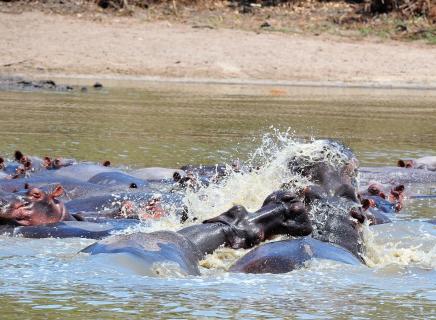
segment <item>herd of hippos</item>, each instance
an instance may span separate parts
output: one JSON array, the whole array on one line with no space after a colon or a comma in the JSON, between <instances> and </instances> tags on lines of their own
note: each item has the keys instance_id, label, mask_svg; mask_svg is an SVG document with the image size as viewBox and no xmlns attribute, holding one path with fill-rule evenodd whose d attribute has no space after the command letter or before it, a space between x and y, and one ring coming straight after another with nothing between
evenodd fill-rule
<instances>
[{"instance_id":1,"label":"herd of hippos","mask_svg":"<svg viewBox=\"0 0 436 320\"><path fill-rule=\"evenodd\" d=\"M152 268L153 264L162 262L175 264L184 275L200 275L199 261L219 247L244 248L256 247L230 266L229 272L262 273L284 273L301 267L312 258L328 259L348 264L365 264L365 244L362 227L390 222L394 215L403 208L405 197L420 197L406 192L404 185L413 187L417 183L436 183L436 156L418 159L398 160L398 167L359 168L357 159L349 148L333 140L325 140L320 154L335 153L337 157L323 158L308 161L305 157L294 156L288 159L286 169L308 182L295 188L285 183L280 190L272 190L257 211L249 212L243 205L236 205L216 217L201 221L192 216L184 202L184 196L187 191L194 192L201 186L224 183L230 174L255 174L259 167L246 167L236 162L232 165L199 166L189 165L179 169L147 168L125 171L111 167L109 161L100 164L57 158L26 156L18 150L11 161L0 158L0 232L7 235L33 238L56 237L77 237L97 239L98 241L80 251L91 254L126 254L138 259L142 268ZM117 232L148 219L157 219L169 214L190 225L177 231L164 231L125 233ZM280 235L287 240L263 242Z\"/></svg>"}]
</instances>

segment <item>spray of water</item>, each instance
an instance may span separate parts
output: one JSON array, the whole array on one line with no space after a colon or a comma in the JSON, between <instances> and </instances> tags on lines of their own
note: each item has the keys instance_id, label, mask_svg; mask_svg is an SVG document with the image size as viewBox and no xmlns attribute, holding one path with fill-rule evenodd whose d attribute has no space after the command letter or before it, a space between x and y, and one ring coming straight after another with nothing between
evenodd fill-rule
<instances>
[{"instance_id":1,"label":"spray of water","mask_svg":"<svg viewBox=\"0 0 436 320\"><path fill-rule=\"evenodd\" d=\"M229 174L219 183L201 187L194 191L187 191L184 201L191 215L198 218L196 222L187 222L192 224L213 217L227 210L234 204L240 204L253 211L258 209L266 197L272 192L279 189L284 183L290 191L296 191L310 184L307 179L291 169L293 163L298 163L299 167L310 166L317 162L329 163L338 169L350 160L350 150L341 145L328 140L304 140L296 138L290 130L283 132L272 128L271 132L264 134L258 147L247 156L246 166L253 169L251 171L235 172L229 169ZM436 249L434 245L429 248L424 248L417 243L406 247L394 238L391 242L376 241L377 237L371 229L366 225L363 232L366 249L365 261L370 267L383 266L393 263L395 264L422 263L426 266L434 268ZM204 268L219 269L225 269L246 252L245 250L219 249L213 254L206 257L201 264ZM137 227L127 232L142 231L147 232L164 229L169 230L176 230L188 224L181 225L178 217L171 215L161 219L144 223L141 227ZM322 224L325 217L321 215L317 223ZM344 214L348 214L348 210L344 210Z\"/></svg>"}]
</instances>

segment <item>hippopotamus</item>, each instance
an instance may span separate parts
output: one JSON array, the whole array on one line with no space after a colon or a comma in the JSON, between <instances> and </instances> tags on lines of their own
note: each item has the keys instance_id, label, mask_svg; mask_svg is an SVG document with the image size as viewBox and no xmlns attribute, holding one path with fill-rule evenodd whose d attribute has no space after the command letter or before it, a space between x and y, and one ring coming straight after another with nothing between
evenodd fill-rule
<instances>
[{"instance_id":1,"label":"hippopotamus","mask_svg":"<svg viewBox=\"0 0 436 320\"><path fill-rule=\"evenodd\" d=\"M150 186L147 181L135 177L122 172L112 171L107 172L101 172L95 175L88 180L89 183L105 186L116 187L124 189L145 189Z\"/></svg>"},{"instance_id":2,"label":"hippopotamus","mask_svg":"<svg viewBox=\"0 0 436 320\"><path fill-rule=\"evenodd\" d=\"M297 239L285 240L273 242L260 246L252 250L232 265L229 269L230 272L257 273L285 273L304 267L305 263L314 258L332 260L351 265L360 265L363 263L347 250L339 246L314 239L310 237L304 237Z\"/></svg>"},{"instance_id":3,"label":"hippopotamus","mask_svg":"<svg viewBox=\"0 0 436 320\"><path fill-rule=\"evenodd\" d=\"M131 176L144 180L153 181L172 180L175 173L180 174L178 175L183 176L186 174L183 170L179 169L164 168L158 167L150 167L148 168L144 168L133 170L128 172Z\"/></svg>"},{"instance_id":4,"label":"hippopotamus","mask_svg":"<svg viewBox=\"0 0 436 320\"><path fill-rule=\"evenodd\" d=\"M183 222L187 217L187 209L183 202L183 195L176 193L133 192L125 193L114 193L91 196L86 198L76 199L66 202L65 207L72 213L80 213L84 216L86 220L105 217L108 218L157 218L170 212L179 217Z\"/></svg>"},{"instance_id":5,"label":"hippopotamus","mask_svg":"<svg viewBox=\"0 0 436 320\"><path fill-rule=\"evenodd\" d=\"M306 177L312 184L302 189L300 193L304 200L313 228L310 238L287 240L265 244L255 249L240 259L231 267L229 271L239 272L262 273L267 272L276 273L287 272L300 267L308 260L314 258L329 259L352 264L362 264L364 249L362 225L367 219L353 186L357 162L347 160L353 156L347 152L346 160L333 163L322 160L316 161L309 164L304 162L302 167L298 166L300 162L296 157L289 164L290 169Z\"/></svg>"},{"instance_id":6,"label":"hippopotamus","mask_svg":"<svg viewBox=\"0 0 436 320\"><path fill-rule=\"evenodd\" d=\"M398 167L406 168L410 168L421 169L432 171L436 171L436 156L427 156L422 158L414 159L399 159L397 163Z\"/></svg>"},{"instance_id":7,"label":"hippopotamus","mask_svg":"<svg viewBox=\"0 0 436 320\"><path fill-rule=\"evenodd\" d=\"M257 212L249 213L243 206L235 206L217 217L203 221L203 223L184 228L176 232L168 231L160 231L149 233L136 233L128 235L118 235L107 238L93 244L81 251L92 255L107 254L117 254L111 261L111 265L129 258L129 265L134 265L141 274L153 275L156 264L170 264L177 267L180 273L190 275L199 275L198 262L206 254L211 253L220 246L228 246L234 248L249 248L277 234L286 234L298 236L308 235L312 230L311 224L304 206L295 195L289 192L280 192L271 195L266 199L263 206Z\"/></svg>"},{"instance_id":8,"label":"hippopotamus","mask_svg":"<svg viewBox=\"0 0 436 320\"><path fill-rule=\"evenodd\" d=\"M64 167L61 168L52 172L53 175L57 177L62 177L73 178L80 181L86 182L97 174L105 172L122 172L109 166L91 163L80 163L78 164L74 164L70 166Z\"/></svg>"},{"instance_id":9,"label":"hippopotamus","mask_svg":"<svg viewBox=\"0 0 436 320\"><path fill-rule=\"evenodd\" d=\"M103 221L97 221L99 223L83 221L64 221L56 223L45 224L33 226L24 226L0 225L0 234L3 234L13 236L18 236L26 238L47 238L51 237L56 238L70 238L75 237L93 239L101 239L113 234L114 232L123 230L129 227L135 226L141 223L137 220L127 219L106 219Z\"/></svg>"},{"instance_id":10,"label":"hippopotamus","mask_svg":"<svg viewBox=\"0 0 436 320\"><path fill-rule=\"evenodd\" d=\"M65 201L82 197L86 197L98 194L106 193L110 193L120 189L109 186L103 186L77 180L72 178L58 177L55 175L47 174L49 175L35 175L30 177L0 180L0 190L5 192L14 193L26 190L32 187L36 187L45 191L46 189L58 184L62 185L65 191L61 199Z\"/></svg>"},{"instance_id":11,"label":"hippopotamus","mask_svg":"<svg viewBox=\"0 0 436 320\"><path fill-rule=\"evenodd\" d=\"M37 188L32 188L26 191L24 195L0 192L0 233L31 238L58 237L78 237L100 239L111 234L115 231L122 230L126 228L140 223L139 220L125 219L94 219L99 223L85 222L84 217L79 214L70 214L62 202L58 200L63 191L62 186L58 185L49 192L45 192Z\"/></svg>"},{"instance_id":12,"label":"hippopotamus","mask_svg":"<svg viewBox=\"0 0 436 320\"><path fill-rule=\"evenodd\" d=\"M362 205L366 208L377 208L381 211L385 213L394 213L399 211L403 208L404 194L405 189L404 185L397 185L392 188L387 192L382 184L375 182L371 182L367 188L359 193L359 197L361 200Z\"/></svg>"},{"instance_id":13,"label":"hippopotamus","mask_svg":"<svg viewBox=\"0 0 436 320\"><path fill-rule=\"evenodd\" d=\"M399 184L424 183L436 183L436 171L423 170L419 169L412 168L410 169L398 167L361 167L359 169L360 179L362 184L367 184L372 181L376 181L382 184L392 184L390 185Z\"/></svg>"},{"instance_id":14,"label":"hippopotamus","mask_svg":"<svg viewBox=\"0 0 436 320\"><path fill-rule=\"evenodd\" d=\"M264 244L248 253L233 264L230 269L231 272L260 273L285 273L304 266L304 263L314 258L327 259L354 265L363 264L362 254L364 249L361 226L366 219L364 214L359 209L354 201L340 197L327 197L307 188L305 202L308 203L309 215L313 227L313 231L310 237L286 240Z\"/></svg>"},{"instance_id":15,"label":"hippopotamus","mask_svg":"<svg viewBox=\"0 0 436 320\"><path fill-rule=\"evenodd\" d=\"M0 210L0 219L7 224L26 226L32 226L55 223L63 221L72 221L76 220L73 216L69 214L64 205L61 201L57 200L64 192L62 186L58 185L48 193L36 188L32 188L28 190L24 196L17 196L9 202L3 200L3 204Z\"/></svg>"}]
</instances>

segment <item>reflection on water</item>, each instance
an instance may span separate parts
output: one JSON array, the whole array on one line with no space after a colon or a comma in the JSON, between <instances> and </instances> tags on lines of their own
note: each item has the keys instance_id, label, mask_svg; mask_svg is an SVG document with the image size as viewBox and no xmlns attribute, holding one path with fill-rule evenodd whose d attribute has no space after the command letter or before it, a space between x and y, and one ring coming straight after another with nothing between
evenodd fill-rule
<instances>
[{"instance_id":1,"label":"reflection on water","mask_svg":"<svg viewBox=\"0 0 436 320\"><path fill-rule=\"evenodd\" d=\"M18 147L26 153L43 156L47 154L97 161L109 159L117 163L135 166L176 166L188 163L214 163L239 157L244 159L258 146L265 132L271 131L270 126L283 129L290 127L298 137L337 137L353 147L364 165L393 164L397 157L433 154L436 140L436 93L429 91L398 91L359 89L288 88L210 85L174 85L150 84L129 88L118 82L116 86L86 93L46 93L0 92L0 149L3 155L11 156ZM430 319L435 313L436 289L436 273L432 257L436 257L436 227L423 222L409 221L435 217L436 201L431 199L409 199L396 224L383 226L371 232L371 268L364 266L349 266L323 261L312 261L308 268L281 275L252 275L230 274L224 271L242 252L232 255L222 249L202 261L202 277L178 277L153 278L126 273L77 252L94 241L80 239L26 239L0 236L0 314L7 319L21 319L24 314L43 319L86 318L225 318L337 318L341 319L404 318ZM420 186L424 193L433 186ZM247 177L246 185L254 183ZM269 192L259 189L256 193Z\"/></svg>"}]
</instances>

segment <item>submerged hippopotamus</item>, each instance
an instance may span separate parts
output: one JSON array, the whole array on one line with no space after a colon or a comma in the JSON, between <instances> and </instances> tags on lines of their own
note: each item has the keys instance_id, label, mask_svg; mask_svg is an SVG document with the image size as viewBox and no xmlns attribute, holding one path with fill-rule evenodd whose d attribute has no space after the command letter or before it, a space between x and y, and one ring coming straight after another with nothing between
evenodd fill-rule
<instances>
[{"instance_id":1,"label":"submerged hippopotamus","mask_svg":"<svg viewBox=\"0 0 436 320\"><path fill-rule=\"evenodd\" d=\"M198 262L206 254L211 253L220 246L228 246L234 248L249 248L277 234L287 234L297 236L302 236L310 234L312 230L311 224L304 206L293 193L286 192L279 192L271 195L266 199L262 207L254 213L249 213L243 206L234 206L226 212L214 218L207 220L200 224L184 228L176 232L168 231L160 231L149 233L136 233L128 235L120 235L109 237L81 250L92 255L105 254L114 254L112 263L121 263L124 259L129 259L129 265L135 265L141 274L154 274L156 264L170 264L176 266L179 271L184 274L199 275Z\"/></svg>"},{"instance_id":2,"label":"submerged hippopotamus","mask_svg":"<svg viewBox=\"0 0 436 320\"><path fill-rule=\"evenodd\" d=\"M306 190L306 196L305 200L313 228L311 236L300 239L293 239L267 243L253 250L238 260L230 267L229 271L233 272L256 273L285 273L304 266L304 263L314 258L332 260L355 265L363 263L362 255L364 251L364 245L362 235L362 225L366 218L356 203L349 199L341 197L327 197L311 190Z\"/></svg>"},{"instance_id":3,"label":"submerged hippopotamus","mask_svg":"<svg viewBox=\"0 0 436 320\"><path fill-rule=\"evenodd\" d=\"M0 220L6 223L24 226L33 226L56 223L63 221L74 221L76 219L68 213L63 203L56 198L61 197L65 190L59 185L49 192L45 192L37 188L31 188L23 196L19 195L15 196L11 201L7 201L3 200L3 205L0 209Z\"/></svg>"},{"instance_id":4,"label":"submerged hippopotamus","mask_svg":"<svg viewBox=\"0 0 436 320\"><path fill-rule=\"evenodd\" d=\"M288 272L300 267L307 261L313 258L328 259L353 264L363 264L362 256L365 250L363 239L363 232L362 228L367 218L363 211L354 186L357 162L353 161L353 155L346 150L344 158L336 162L322 160L309 162L303 162L304 166L298 167L302 162L297 158L293 158L289 164L289 168L309 180L312 184L302 189L300 193L304 200L305 207L309 214L313 230L309 238L287 240L265 244L253 250L237 261L229 270L235 272L258 273L277 273ZM344 151L340 146L334 144L334 150L341 153L336 155L339 159Z\"/></svg>"},{"instance_id":5,"label":"submerged hippopotamus","mask_svg":"<svg viewBox=\"0 0 436 320\"><path fill-rule=\"evenodd\" d=\"M64 192L62 186L58 185L48 192L46 192L38 188L31 188L23 194L13 194L0 192L0 233L31 238L59 237L63 238L70 237L80 237L85 238L100 239L111 234L115 231L122 230L128 227L139 224L140 220L126 219L101 219L96 223L84 221L84 217L79 214L70 214L62 201L57 200Z\"/></svg>"},{"instance_id":6,"label":"submerged hippopotamus","mask_svg":"<svg viewBox=\"0 0 436 320\"><path fill-rule=\"evenodd\" d=\"M432 171L436 171L436 156L427 156L422 158L414 159L399 159L397 163L398 167L406 168L410 168L421 169Z\"/></svg>"},{"instance_id":7,"label":"submerged hippopotamus","mask_svg":"<svg viewBox=\"0 0 436 320\"><path fill-rule=\"evenodd\" d=\"M394 167L359 167L360 179L362 184L367 184L372 181L376 181L382 184L400 184L423 183L436 183L436 171L423 170L414 168L406 169L408 168Z\"/></svg>"},{"instance_id":8,"label":"submerged hippopotamus","mask_svg":"<svg viewBox=\"0 0 436 320\"><path fill-rule=\"evenodd\" d=\"M371 182L368 187L359 193L359 198L361 202L363 210L365 210L366 215L370 221L370 225L388 223L392 220L386 215L391 215L399 211L403 208L404 195L405 185L399 185L392 187L388 192L382 184L375 182Z\"/></svg>"},{"instance_id":9,"label":"submerged hippopotamus","mask_svg":"<svg viewBox=\"0 0 436 320\"><path fill-rule=\"evenodd\" d=\"M11 179L21 178L41 171L48 170L58 169L67 166L72 165L76 161L73 159L65 159L58 157L54 159L47 156L43 158L32 156L24 155L21 151L17 150L14 154L14 161L6 163L3 158L0 158L0 167Z\"/></svg>"}]
</instances>

